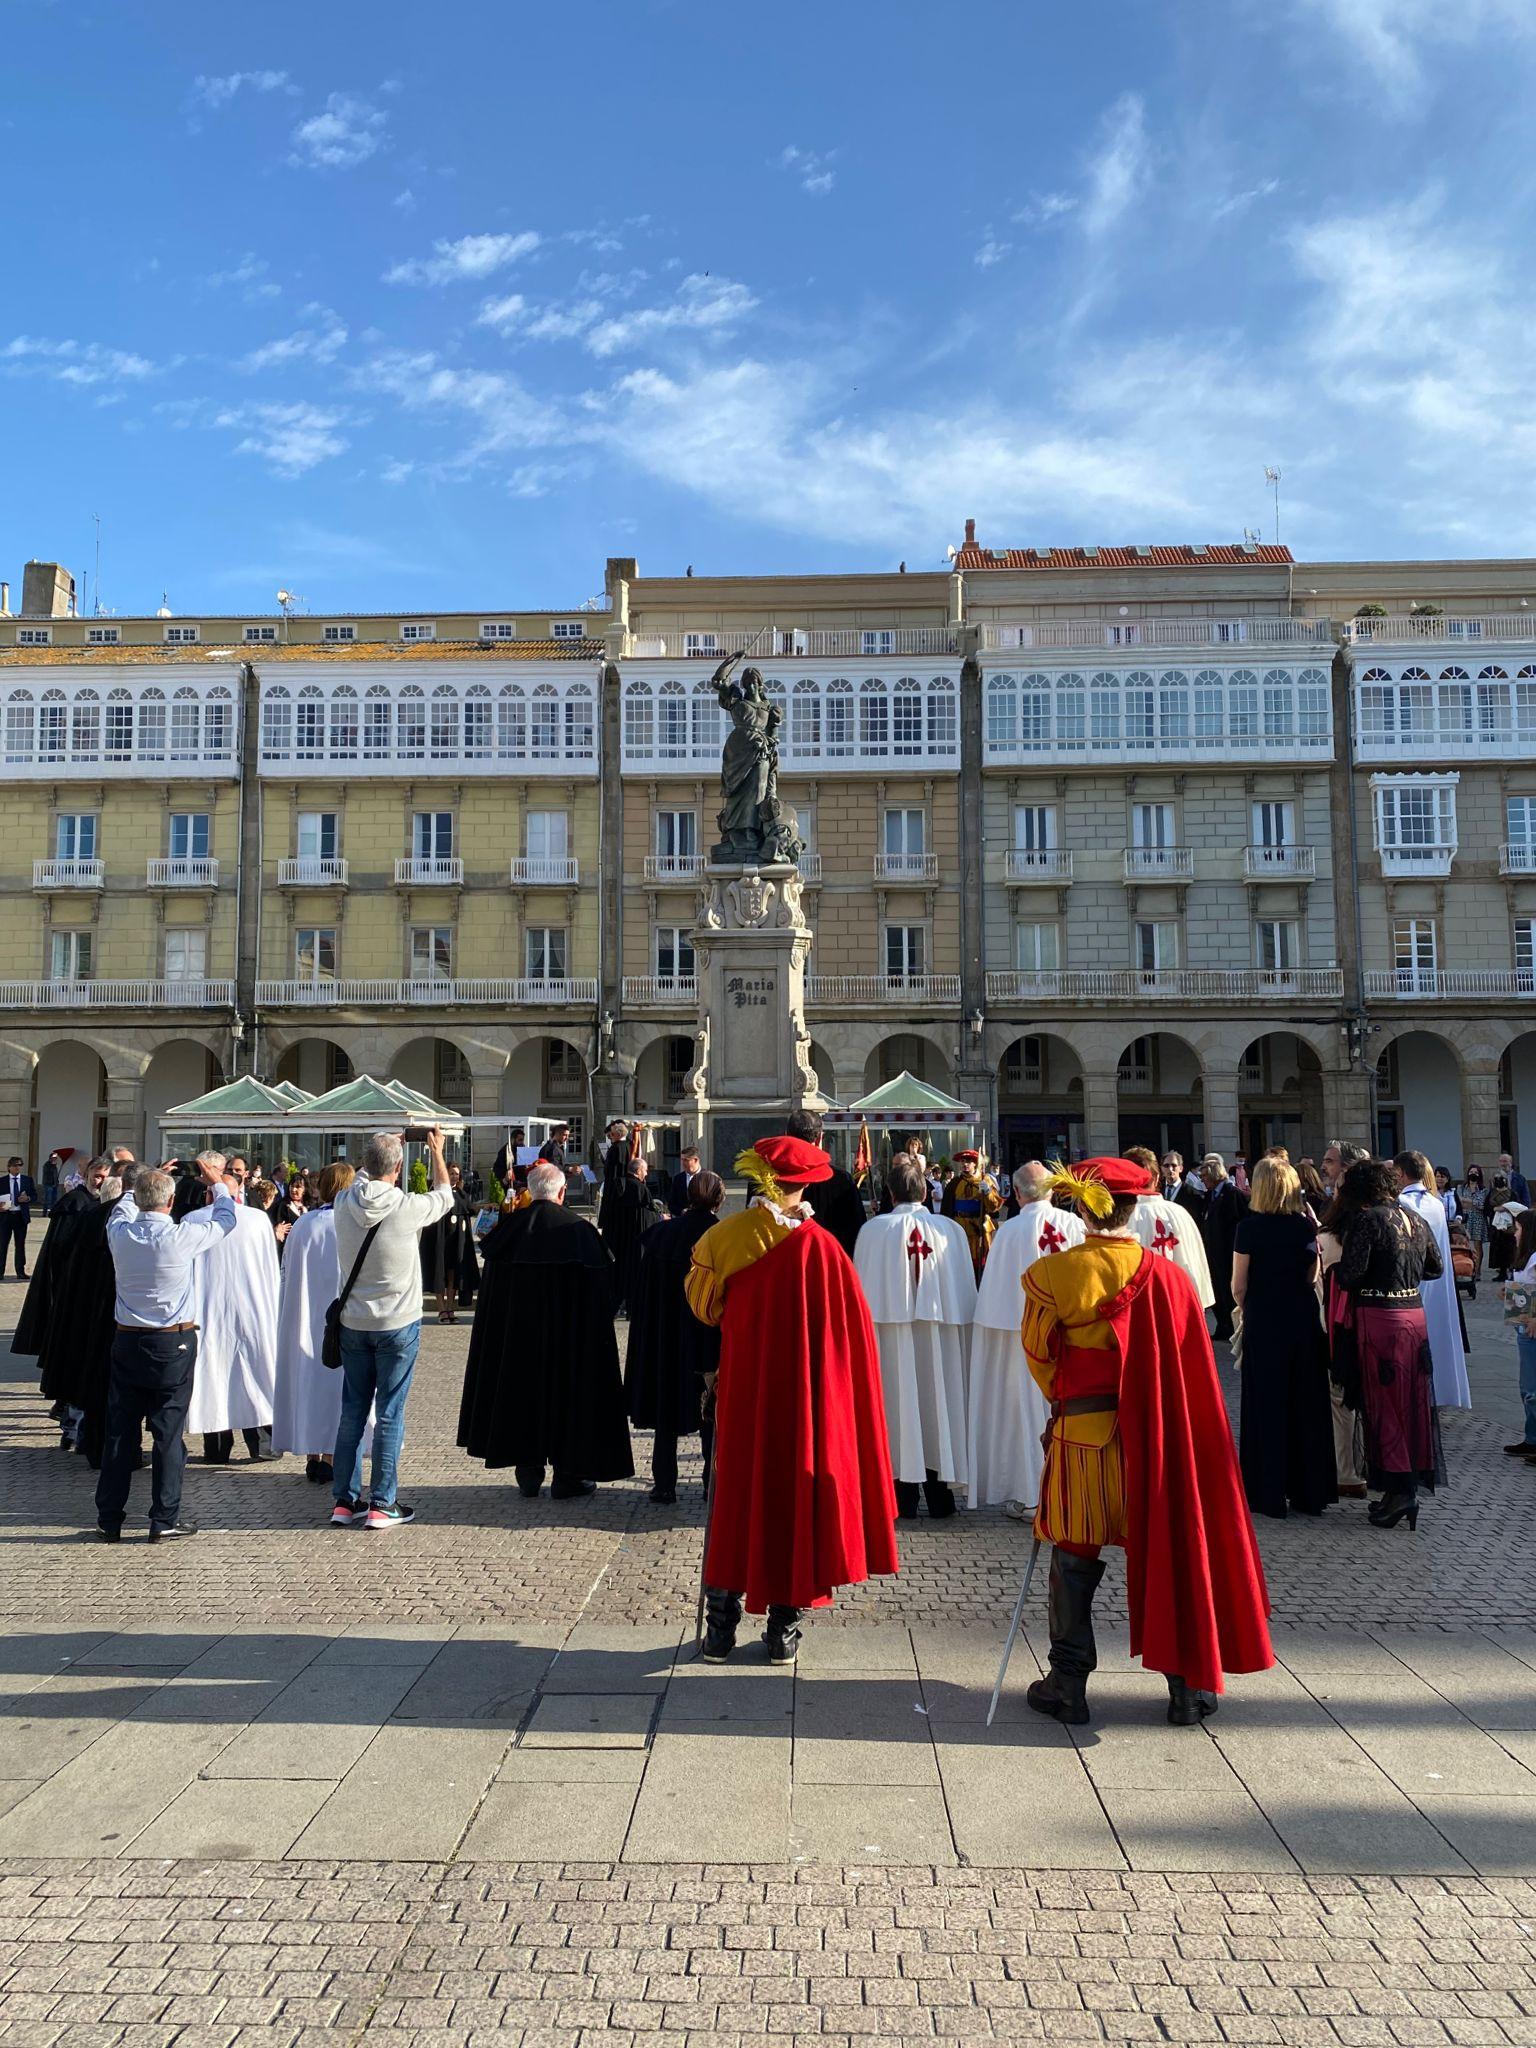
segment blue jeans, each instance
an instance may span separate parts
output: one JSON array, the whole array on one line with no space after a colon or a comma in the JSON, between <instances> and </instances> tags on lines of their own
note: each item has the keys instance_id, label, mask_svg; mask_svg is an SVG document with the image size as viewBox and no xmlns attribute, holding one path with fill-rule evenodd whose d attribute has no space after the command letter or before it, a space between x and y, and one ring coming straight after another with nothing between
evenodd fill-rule
<instances>
[{"instance_id":1,"label":"blue jeans","mask_svg":"<svg viewBox=\"0 0 1536 2048\"><path fill-rule=\"evenodd\" d=\"M333 1495L338 1502L359 1498L362 1491L362 1443L371 1405L374 1410L370 1497L372 1506L389 1507L395 1503L399 1454L403 1440L404 1411L419 1346L420 1321L391 1331L367 1332L341 1328L343 1395L333 1462Z\"/></svg>"},{"instance_id":2,"label":"blue jeans","mask_svg":"<svg viewBox=\"0 0 1536 2048\"><path fill-rule=\"evenodd\" d=\"M1536 1451L1536 1340L1517 1330L1517 1343L1520 1393L1524 1412L1524 1436L1526 1444Z\"/></svg>"}]
</instances>

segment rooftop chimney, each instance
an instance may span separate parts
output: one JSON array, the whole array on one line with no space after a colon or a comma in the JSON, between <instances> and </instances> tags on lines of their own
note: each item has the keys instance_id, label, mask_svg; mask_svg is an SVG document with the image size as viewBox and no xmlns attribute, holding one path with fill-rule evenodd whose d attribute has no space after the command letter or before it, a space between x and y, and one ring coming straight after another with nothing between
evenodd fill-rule
<instances>
[{"instance_id":1,"label":"rooftop chimney","mask_svg":"<svg viewBox=\"0 0 1536 2048\"><path fill-rule=\"evenodd\" d=\"M974 518L968 518L965 522L965 544L974 546L976 539L976 523Z\"/></svg>"},{"instance_id":2,"label":"rooftop chimney","mask_svg":"<svg viewBox=\"0 0 1536 2048\"><path fill-rule=\"evenodd\" d=\"M8 582L0 581L0 616L10 616L10 586Z\"/></svg>"},{"instance_id":3,"label":"rooftop chimney","mask_svg":"<svg viewBox=\"0 0 1536 2048\"><path fill-rule=\"evenodd\" d=\"M24 565L21 612L23 616L53 618L74 616L75 611L75 583L73 575L59 563L31 560Z\"/></svg>"}]
</instances>

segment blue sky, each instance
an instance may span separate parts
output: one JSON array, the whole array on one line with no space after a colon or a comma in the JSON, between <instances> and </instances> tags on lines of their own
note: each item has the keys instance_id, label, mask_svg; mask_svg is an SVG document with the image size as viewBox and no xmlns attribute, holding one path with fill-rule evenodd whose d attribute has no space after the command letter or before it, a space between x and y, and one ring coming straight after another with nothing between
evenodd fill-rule
<instances>
[{"instance_id":1,"label":"blue sky","mask_svg":"<svg viewBox=\"0 0 1536 2048\"><path fill-rule=\"evenodd\" d=\"M969 514L995 545L1238 539L1245 523L1273 530L1264 465L1282 468L1282 538L1313 556L1536 553L1531 105L1536 33L1531 0L1105 0L1071 9L1000 0L965 5L588 0L578 9L458 0L431 10L397 0L264 0L260 8L4 0L0 165L8 231L0 321L0 576L37 554L89 570L98 512L106 608L269 609L281 583L319 609L569 604L597 591L606 554L634 554L651 574L935 566Z\"/></svg>"}]
</instances>

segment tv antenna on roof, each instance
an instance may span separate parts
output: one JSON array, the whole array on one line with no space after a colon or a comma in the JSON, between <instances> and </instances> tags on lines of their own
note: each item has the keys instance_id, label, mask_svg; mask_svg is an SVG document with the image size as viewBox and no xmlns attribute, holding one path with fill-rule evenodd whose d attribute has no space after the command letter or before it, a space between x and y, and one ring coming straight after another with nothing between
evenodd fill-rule
<instances>
[{"instance_id":1,"label":"tv antenna on roof","mask_svg":"<svg viewBox=\"0 0 1536 2048\"><path fill-rule=\"evenodd\" d=\"M1279 486L1282 475L1281 470L1273 466L1266 466L1264 473L1266 483L1272 488L1274 501L1275 542L1278 546L1280 539Z\"/></svg>"},{"instance_id":2,"label":"tv antenna on roof","mask_svg":"<svg viewBox=\"0 0 1536 2048\"><path fill-rule=\"evenodd\" d=\"M282 613L284 622L284 640L289 638L289 623L294 608L303 604L304 600L297 594L285 588L280 588L276 594L276 600Z\"/></svg>"}]
</instances>

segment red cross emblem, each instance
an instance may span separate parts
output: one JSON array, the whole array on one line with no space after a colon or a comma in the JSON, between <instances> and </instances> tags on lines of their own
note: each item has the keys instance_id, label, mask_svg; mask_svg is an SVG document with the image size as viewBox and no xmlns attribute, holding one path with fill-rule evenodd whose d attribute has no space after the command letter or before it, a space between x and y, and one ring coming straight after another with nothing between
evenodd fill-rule
<instances>
[{"instance_id":1,"label":"red cross emblem","mask_svg":"<svg viewBox=\"0 0 1536 2048\"><path fill-rule=\"evenodd\" d=\"M932 1248L914 1223L906 1245L907 1255L912 1264L914 1292L919 1290L924 1270L923 1262L932 1256Z\"/></svg>"},{"instance_id":2,"label":"red cross emblem","mask_svg":"<svg viewBox=\"0 0 1536 2048\"><path fill-rule=\"evenodd\" d=\"M1064 1249L1067 1242L1065 1236L1051 1220L1047 1219L1043 1223L1038 1237L1037 1250L1039 1255L1044 1256Z\"/></svg>"},{"instance_id":3,"label":"red cross emblem","mask_svg":"<svg viewBox=\"0 0 1536 2048\"><path fill-rule=\"evenodd\" d=\"M1163 1219L1159 1216L1155 1221L1154 1237L1152 1247L1155 1252L1160 1252L1172 1258L1177 1251L1179 1243L1177 1234L1169 1230Z\"/></svg>"}]
</instances>

